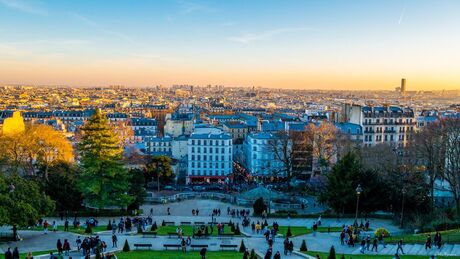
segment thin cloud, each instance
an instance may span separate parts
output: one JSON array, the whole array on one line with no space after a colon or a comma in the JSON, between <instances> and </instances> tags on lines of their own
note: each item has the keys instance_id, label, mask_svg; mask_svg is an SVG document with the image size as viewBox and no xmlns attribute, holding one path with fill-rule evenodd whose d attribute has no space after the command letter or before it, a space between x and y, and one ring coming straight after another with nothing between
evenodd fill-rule
<instances>
[{"instance_id":1,"label":"thin cloud","mask_svg":"<svg viewBox=\"0 0 460 259\"><path fill-rule=\"evenodd\" d=\"M86 17L76 13L71 13L70 15L75 18L81 21L87 25L99 31L108 35L111 35L128 42L130 43L134 43L135 41L131 38L125 34L110 30L106 28L97 22Z\"/></svg>"},{"instance_id":2,"label":"thin cloud","mask_svg":"<svg viewBox=\"0 0 460 259\"><path fill-rule=\"evenodd\" d=\"M404 5L404 7L400 15L398 22L399 26L401 24L404 18L405 13L406 9L406 5Z\"/></svg>"},{"instance_id":3,"label":"thin cloud","mask_svg":"<svg viewBox=\"0 0 460 259\"><path fill-rule=\"evenodd\" d=\"M246 34L239 36L229 37L228 40L240 43L249 43L251 42L265 40L281 34L293 32L310 31L316 31L316 29L301 27L294 27L290 28L282 28L270 30L255 34Z\"/></svg>"},{"instance_id":4,"label":"thin cloud","mask_svg":"<svg viewBox=\"0 0 460 259\"><path fill-rule=\"evenodd\" d=\"M44 15L47 14L46 10L40 8L32 5L22 0L0 0L0 4L12 9L23 12L34 14Z\"/></svg>"},{"instance_id":5,"label":"thin cloud","mask_svg":"<svg viewBox=\"0 0 460 259\"><path fill-rule=\"evenodd\" d=\"M73 39L49 39L47 40L35 40L27 41L9 42L6 44L11 45L35 45L33 46L40 45L83 45L91 42L87 40Z\"/></svg>"}]
</instances>

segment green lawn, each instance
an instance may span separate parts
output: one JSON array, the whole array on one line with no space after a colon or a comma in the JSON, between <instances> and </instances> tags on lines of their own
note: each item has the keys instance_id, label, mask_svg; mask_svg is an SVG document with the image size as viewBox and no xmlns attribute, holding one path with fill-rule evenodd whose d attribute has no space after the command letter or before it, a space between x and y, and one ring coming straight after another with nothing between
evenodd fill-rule
<instances>
[{"instance_id":1,"label":"green lawn","mask_svg":"<svg viewBox=\"0 0 460 259\"><path fill-rule=\"evenodd\" d=\"M69 226L69 232L71 232L84 235L85 229L85 227L84 226L80 226L82 227L76 229L71 226ZM105 225L100 225L92 228L93 233L98 232L105 231L107 230L107 226ZM44 230L42 226L38 227L24 228L22 229L24 230L43 231ZM64 231L64 226L58 226L57 230L60 231ZM49 227L47 231L52 232L52 227Z\"/></svg>"},{"instance_id":2,"label":"green lawn","mask_svg":"<svg viewBox=\"0 0 460 259\"><path fill-rule=\"evenodd\" d=\"M157 235L168 235L168 233L176 233L177 226L159 226L157 230L156 229ZM193 228L192 226L184 225L185 226L181 226L183 233L184 236L192 236L193 234ZM227 234L233 234L230 227L226 225L224 228L224 233ZM217 228L218 227L214 226L214 230L212 234L212 236L217 236ZM150 229L150 227L146 228L149 229ZM210 229L209 227L209 231L211 231Z\"/></svg>"},{"instance_id":3,"label":"green lawn","mask_svg":"<svg viewBox=\"0 0 460 259\"><path fill-rule=\"evenodd\" d=\"M40 251L32 252L33 257L34 256L43 255L49 255L50 252L54 252L52 253L54 254L58 252L55 250L46 250L44 251ZM23 253L20 253L20 258L26 258L26 257L28 253L28 252L19 251Z\"/></svg>"},{"instance_id":4,"label":"green lawn","mask_svg":"<svg viewBox=\"0 0 460 259\"><path fill-rule=\"evenodd\" d=\"M348 259L366 259L371 258L386 259L390 259L394 258L394 255L365 255L355 255L345 254L345 258ZM430 257L426 255L421 256L417 255L400 255L400 258L403 259L407 258L408 259L427 259ZM322 258L326 259L330 253L309 251L305 253L312 256L316 256L317 254ZM460 256L436 256L437 259L460 259ZM336 254L336 258L339 259L342 255L343 254L337 253Z\"/></svg>"},{"instance_id":5,"label":"green lawn","mask_svg":"<svg viewBox=\"0 0 460 259\"><path fill-rule=\"evenodd\" d=\"M293 236L298 236L312 233L313 232L311 228L295 226L291 226L291 232ZM288 230L288 226L279 226L279 230L278 233L284 235L282 236L286 236L287 230ZM331 227L330 230L330 232L338 232L342 231L342 228L340 227ZM318 232L328 232L328 228L326 227L318 227L317 233Z\"/></svg>"},{"instance_id":6,"label":"green lawn","mask_svg":"<svg viewBox=\"0 0 460 259\"><path fill-rule=\"evenodd\" d=\"M435 232L431 232L433 233L411 234L410 234L394 236L387 237L385 240L386 243L396 243L401 239L403 239L404 243L408 244L412 244L416 243L421 244L425 243L428 234L431 234L432 240L434 239ZM440 232L442 237L442 243L456 243L456 244L460 243L460 229L456 229L454 230L442 231Z\"/></svg>"},{"instance_id":7,"label":"green lawn","mask_svg":"<svg viewBox=\"0 0 460 259\"><path fill-rule=\"evenodd\" d=\"M116 253L117 259L149 259L153 258L174 259L192 259L200 258L199 251L189 251L185 254L179 251L147 251L138 251L124 252ZM214 252L208 251L205 257L211 259L215 258L222 259L241 259L243 254L236 252L232 251L228 251Z\"/></svg>"}]
</instances>

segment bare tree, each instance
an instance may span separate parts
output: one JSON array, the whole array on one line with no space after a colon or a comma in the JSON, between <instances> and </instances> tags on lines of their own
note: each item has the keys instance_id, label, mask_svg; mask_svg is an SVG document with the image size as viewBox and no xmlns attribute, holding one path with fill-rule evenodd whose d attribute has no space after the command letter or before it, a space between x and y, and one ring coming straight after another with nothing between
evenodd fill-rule
<instances>
[{"instance_id":1,"label":"bare tree","mask_svg":"<svg viewBox=\"0 0 460 259\"><path fill-rule=\"evenodd\" d=\"M293 159L294 151L292 147L292 141L288 133L284 131L280 131L273 134L273 138L269 139L267 145L268 143L268 152L273 154L275 160L282 163L282 168L277 172L273 173L283 175L289 179L293 178L292 177Z\"/></svg>"},{"instance_id":2,"label":"bare tree","mask_svg":"<svg viewBox=\"0 0 460 259\"><path fill-rule=\"evenodd\" d=\"M442 122L445 147L445 165L443 177L450 185L450 190L453 196L455 202L457 214L460 214L460 120L456 119L449 119Z\"/></svg>"}]
</instances>

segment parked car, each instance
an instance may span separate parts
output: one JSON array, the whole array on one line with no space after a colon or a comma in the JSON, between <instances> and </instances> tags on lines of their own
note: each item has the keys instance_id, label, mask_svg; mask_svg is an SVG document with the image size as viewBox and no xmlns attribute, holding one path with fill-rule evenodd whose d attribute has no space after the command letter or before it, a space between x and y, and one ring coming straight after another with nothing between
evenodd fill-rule
<instances>
[{"instance_id":1,"label":"parked car","mask_svg":"<svg viewBox=\"0 0 460 259\"><path fill-rule=\"evenodd\" d=\"M163 190L174 191L176 190L176 188L172 186L168 185L166 186L165 187L164 185Z\"/></svg>"},{"instance_id":2,"label":"parked car","mask_svg":"<svg viewBox=\"0 0 460 259\"><path fill-rule=\"evenodd\" d=\"M193 186L193 190L196 191L206 191L206 188L204 186L200 186L198 184L197 186Z\"/></svg>"}]
</instances>

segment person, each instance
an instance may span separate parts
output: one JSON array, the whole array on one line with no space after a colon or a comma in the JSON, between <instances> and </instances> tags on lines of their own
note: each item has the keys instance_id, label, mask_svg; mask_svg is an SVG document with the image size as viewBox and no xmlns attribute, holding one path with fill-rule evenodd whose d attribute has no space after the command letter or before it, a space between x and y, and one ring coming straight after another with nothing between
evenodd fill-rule
<instances>
[{"instance_id":1,"label":"person","mask_svg":"<svg viewBox=\"0 0 460 259\"><path fill-rule=\"evenodd\" d=\"M191 245L191 239L189 235L186 240L186 245L189 246Z\"/></svg>"},{"instance_id":2,"label":"person","mask_svg":"<svg viewBox=\"0 0 460 259\"><path fill-rule=\"evenodd\" d=\"M32 252L28 252L27 257L26 255L26 259L33 259L33 257Z\"/></svg>"},{"instance_id":3,"label":"person","mask_svg":"<svg viewBox=\"0 0 460 259\"><path fill-rule=\"evenodd\" d=\"M371 240L370 235L367 235L366 240L366 250L369 251L370 250Z\"/></svg>"},{"instance_id":4,"label":"person","mask_svg":"<svg viewBox=\"0 0 460 259\"><path fill-rule=\"evenodd\" d=\"M50 256L49 259L57 259L55 255L54 256L53 252L50 252Z\"/></svg>"},{"instance_id":5,"label":"person","mask_svg":"<svg viewBox=\"0 0 460 259\"><path fill-rule=\"evenodd\" d=\"M61 254L63 250L63 246L61 241L59 238L57 241L56 247L59 255L60 254Z\"/></svg>"},{"instance_id":6,"label":"person","mask_svg":"<svg viewBox=\"0 0 460 259\"><path fill-rule=\"evenodd\" d=\"M279 251L277 251L274 256L273 259L281 259L281 256Z\"/></svg>"},{"instance_id":7,"label":"person","mask_svg":"<svg viewBox=\"0 0 460 259\"><path fill-rule=\"evenodd\" d=\"M378 237L379 243L383 245L383 248L387 248L386 247L384 240L385 237L383 233L380 233L382 234Z\"/></svg>"},{"instance_id":8,"label":"person","mask_svg":"<svg viewBox=\"0 0 460 259\"><path fill-rule=\"evenodd\" d=\"M13 258L14 259L20 259L19 251L17 247L14 248L16 249L14 249L12 254Z\"/></svg>"},{"instance_id":9,"label":"person","mask_svg":"<svg viewBox=\"0 0 460 259\"><path fill-rule=\"evenodd\" d=\"M366 244L366 240L364 239L361 240L360 252L363 254L365 253Z\"/></svg>"},{"instance_id":10,"label":"person","mask_svg":"<svg viewBox=\"0 0 460 259\"><path fill-rule=\"evenodd\" d=\"M82 242L79 235L76 240L77 248L77 249L79 252L81 248L81 244Z\"/></svg>"},{"instance_id":11,"label":"person","mask_svg":"<svg viewBox=\"0 0 460 259\"><path fill-rule=\"evenodd\" d=\"M117 247L117 237L114 233L112 236L112 247Z\"/></svg>"},{"instance_id":12,"label":"person","mask_svg":"<svg viewBox=\"0 0 460 259\"><path fill-rule=\"evenodd\" d=\"M431 246L432 239L431 241L431 236L429 233L426 239L425 246L425 250L429 249L427 248L431 249L432 245Z\"/></svg>"},{"instance_id":13,"label":"person","mask_svg":"<svg viewBox=\"0 0 460 259\"><path fill-rule=\"evenodd\" d=\"M289 243L289 253L291 256L294 249L294 245L292 241L292 239Z\"/></svg>"},{"instance_id":14,"label":"person","mask_svg":"<svg viewBox=\"0 0 460 259\"><path fill-rule=\"evenodd\" d=\"M5 253L5 259L13 259L13 255L11 251L11 249L9 246L7 250Z\"/></svg>"},{"instance_id":15,"label":"person","mask_svg":"<svg viewBox=\"0 0 460 259\"><path fill-rule=\"evenodd\" d=\"M56 232L57 230L57 225L56 221L53 221L52 228L53 228L53 232Z\"/></svg>"},{"instance_id":16,"label":"person","mask_svg":"<svg viewBox=\"0 0 460 259\"><path fill-rule=\"evenodd\" d=\"M316 259L320 259L320 258L319 254L316 254L316 257L315 255Z\"/></svg>"},{"instance_id":17,"label":"person","mask_svg":"<svg viewBox=\"0 0 460 259\"><path fill-rule=\"evenodd\" d=\"M343 230L340 234L340 239L341 245L344 245L345 233Z\"/></svg>"},{"instance_id":18,"label":"person","mask_svg":"<svg viewBox=\"0 0 460 259\"><path fill-rule=\"evenodd\" d=\"M375 248L375 252L379 252L377 251L378 245L378 241L377 237L374 237L373 243L371 251L374 251Z\"/></svg>"},{"instance_id":19,"label":"person","mask_svg":"<svg viewBox=\"0 0 460 259\"><path fill-rule=\"evenodd\" d=\"M64 224L64 231L69 231L69 222L66 218L66 220Z\"/></svg>"},{"instance_id":20,"label":"person","mask_svg":"<svg viewBox=\"0 0 460 259\"><path fill-rule=\"evenodd\" d=\"M286 238L283 243L284 247L284 255L287 255L289 250L289 238Z\"/></svg>"},{"instance_id":21,"label":"person","mask_svg":"<svg viewBox=\"0 0 460 259\"><path fill-rule=\"evenodd\" d=\"M434 238L435 246L439 247L437 248L440 249L441 249L442 243L442 238L440 233L438 232L437 231Z\"/></svg>"},{"instance_id":22,"label":"person","mask_svg":"<svg viewBox=\"0 0 460 259\"><path fill-rule=\"evenodd\" d=\"M264 257L264 259L271 259L272 252L273 251L269 248L266 253Z\"/></svg>"},{"instance_id":23,"label":"person","mask_svg":"<svg viewBox=\"0 0 460 259\"><path fill-rule=\"evenodd\" d=\"M67 255L68 256L70 252L71 248L70 249L70 244L66 238L64 241L63 248L65 255Z\"/></svg>"},{"instance_id":24,"label":"person","mask_svg":"<svg viewBox=\"0 0 460 259\"><path fill-rule=\"evenodd\" d=\"M170 212L170 208L168 206L167 211L167 215L171 215Z\"/></svg>"},{"instance_id":25,"label":"person","mask_svg":"<svg viewBox=\"0 0 460 259\"><path fill-rule=\"evenodd\" d=\"M47 235L48 231L49 224L47 220L45 220L43 224L44 232L45 235L46 233Z\"/></svg>"},{"instance_id":26,"label":"person","mask_svg":"<svg viewBox=\"0 0 460 259\"><path fill-rule=\"evenodd\" d=\"M396 253L397 255L400 250L402 254L404 254L403 247L403 241L404 240L400 239L397 244L397 249Z\"/></svg>"},{"instance_id":27,"label":"person","mask_svg":"<svg viewBox=\"0 0 460 259\"><path fill-rule=\"evenodd\" d=\"M181 243L182 252L185 253L186 253L186 242L184 238L182 238Z\"/></svg>"},{"instance_id":28,"label":"person","mask_svg":"<svg viewBox=\"0 0 460 259\"><path fill-rule=\"evenodd\" d=\"M206 259L206 254L207 250L204 246L200 251L200 253L201 259Z\"/></svg>"}]
</instances>

